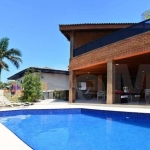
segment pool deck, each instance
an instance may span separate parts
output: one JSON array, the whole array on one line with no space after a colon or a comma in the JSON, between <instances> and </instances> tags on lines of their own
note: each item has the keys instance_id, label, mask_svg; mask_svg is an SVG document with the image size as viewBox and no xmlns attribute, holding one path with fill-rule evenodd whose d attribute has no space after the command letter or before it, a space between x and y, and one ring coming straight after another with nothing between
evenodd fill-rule
<instances>
[{"instance_id":1,"label":"pool deck","mask_svg":"<svg viewBox=\"0 0 150 150\"><path fill-rule=\"evenodd\" d=\"M82 101L78 101L75 103L69 104L68 102L61 100L55 100L50 99L46 100L43 100L34 104L35 105L27 106L23 106L25 107L20 106L14 107L0 107L0 111L10 110L27 109L49 109L60 108L58 109L65 108L81 108L96 109L101 110L116 111L131 112L150 113L150 105L142 104L144 105L138 105L134 104L123 105L115 104L109 105L103 104L98 101ZM22 141L14 134L8 129L3 125L0 122L0 149L7 150L29 150L33 149L31 148Z\"/></svg>"}]
</instances>

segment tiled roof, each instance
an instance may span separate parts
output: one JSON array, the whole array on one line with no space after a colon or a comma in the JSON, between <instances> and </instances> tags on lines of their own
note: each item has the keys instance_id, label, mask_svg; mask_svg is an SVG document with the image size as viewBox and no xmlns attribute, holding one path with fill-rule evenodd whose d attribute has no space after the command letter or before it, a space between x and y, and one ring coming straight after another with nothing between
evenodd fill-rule
<instances>
[{"instance_id":1,"label":"tiled roof","mask_svg":"<svg viewBox=\"0 0 150 150\"><path fill-rule=\"evenodd\" d=\"M135 23L80 23L78 24L61 24L58 26L75 26L78 25L76 26L83 25L124 25L133 24L137 24Z\"/></svg>"},{"instance_id":2,"label":"tiled roof","mask_svg":"<svg viewBox=\"0 0 150 150\"><path fill-rule=\"evenodd\" d=\"M69 75L69 71L63 70L54 69L48 68L50 69L46 68L33 67L29 67L29 68L23 70L7 78L9 80L15 80L24 76L25 72L30 69L33 69L35 73L36 72L41 71L43 73L47 73L58 74L62 74Z\"/></svg>"}]
</instances>

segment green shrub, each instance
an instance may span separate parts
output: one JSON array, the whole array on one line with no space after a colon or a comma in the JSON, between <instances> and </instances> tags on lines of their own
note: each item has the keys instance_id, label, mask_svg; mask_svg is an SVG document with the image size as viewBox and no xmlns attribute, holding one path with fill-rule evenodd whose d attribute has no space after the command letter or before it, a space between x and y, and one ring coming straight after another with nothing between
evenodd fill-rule
<instances>
[{"instance_id":1,"label":"green shrub","mask_svg":"<svg viewBox=\"0 0 150 150\"><path fill-rule=\"evenodd\" d=\"M34 74L34 70L30 70L26 72L24 76L23 83L22 82L23 91L22 96L20 98L21 101L35 102L36 100L40 99L42 95L41 96L42 90L42 84L41 80L40 75L38 75Z\"/></svg>"},{"instance_id":2,"label":"green shrub","mask_svg":"<svg viewBox=\"0 0 150 150\"><path fill-rule=\"evenodd\" d=\"M69 100L69 90L55 90L54 93L54 98L57 99Z\"/></svg>"}]
</instances>

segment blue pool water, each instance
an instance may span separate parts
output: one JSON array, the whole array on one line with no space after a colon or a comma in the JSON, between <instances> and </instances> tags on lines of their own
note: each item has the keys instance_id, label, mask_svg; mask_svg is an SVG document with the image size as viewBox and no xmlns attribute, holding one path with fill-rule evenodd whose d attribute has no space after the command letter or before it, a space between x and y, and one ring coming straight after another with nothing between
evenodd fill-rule
<instances>
[{"instance_id":1,"label":"blue pool water","mask_svg":"<svg viewBox=\"0 0 150 150\"><path fill-rule=\"evenodd\" d=\"M0 122L4 125L21 139L32 148L35 150L150 150L150 114L128 113L108 111L104 111L84 109L63 109L59 110L55 109L56 110L22 110L12 111L0 112Z\"/></svg>"}]
</instances>

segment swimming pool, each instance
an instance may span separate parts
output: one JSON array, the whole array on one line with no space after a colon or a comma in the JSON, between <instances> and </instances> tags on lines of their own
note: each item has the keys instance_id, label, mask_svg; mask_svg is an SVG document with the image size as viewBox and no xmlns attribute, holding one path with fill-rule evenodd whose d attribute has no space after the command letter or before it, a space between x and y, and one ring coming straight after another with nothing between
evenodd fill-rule
<instances>
[{"instance_id":1,"label":"swimming pool","mask_svg":"<svg viewBox=\"0 0 150 150\"><path fill-rule=\"evenodd\" d=\"M149 145L150 138L150 114L142 113L138 113L120 112L89 109L78 109L55 109L33 110L24 110L2 111L0 113L0 122L4 125L21 139L28 145L35 150L90 150L128 150L126 149L135 150L150 150L150 143Z\"/></svg>"}]
</instances>

